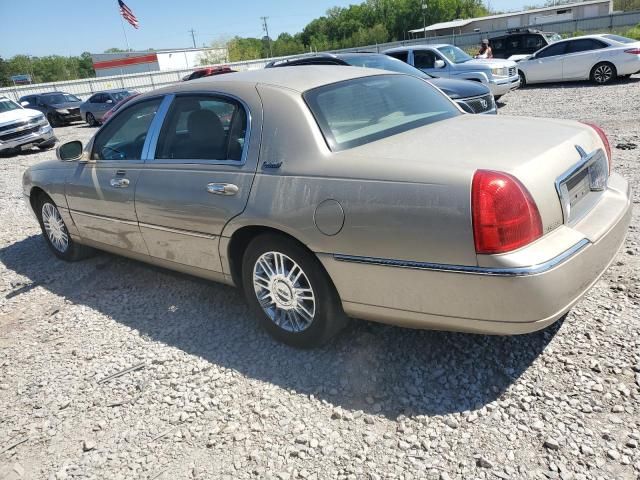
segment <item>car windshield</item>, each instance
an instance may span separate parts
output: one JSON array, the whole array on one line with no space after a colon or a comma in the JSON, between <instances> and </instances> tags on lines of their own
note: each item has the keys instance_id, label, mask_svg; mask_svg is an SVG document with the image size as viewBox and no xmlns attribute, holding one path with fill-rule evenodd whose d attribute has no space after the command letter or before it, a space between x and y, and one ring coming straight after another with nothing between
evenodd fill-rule
<instances>
[{"instance_id":1,"label":"car windshield","mask_svg":"<svg viewBox=\"0 0 640 480\"><path fill-rule=\"evenodd\" d=\"M111 95L116 103L138 92L128 91L117 91L119 92L115 92L111 93Z\"/></svg>"},{"instance_id":2,"label":"car windshield","mask_svg":"<svg viewBox=\"0 0 640 480\"><path fill-rule=\"evenodd\" d=\"M0 98L0 113L6 112L19 109L23 108L11 100L6 98L2 98L1 100Z\"/></svg>"},{"instance_id":3,"label":"car windshield","mask_svg":"<svg viewBox=\"0 0 640 480\"><path fill-rule=\"evenodd\" d=\"M453 117L461 114L457 108L442 94L426 82L413 76L394 74L363 77L323 86L306 92L304 97L323 133L331 149L335 151L356 147L432 123Z\"/></svg>"},{"instance_id":4,"label":"car windshield","mask_svg":"<svg viewBox=\"0 0 640 480\"><path fill-rule=\"evenodd\" d=\"M620 43L627 44L636 43L639 41L637 40L631 39L629 38L617 35L609 34L603 35L603 39L604 38Z\"/></svg>"},{"instance_id":5,"label":"car windshield","mask_svg":"<svg viewBox=\"0 0 640 480\"><path fill-rule=\"evenodd\" d=\"M397 72L415 76L422 78L433 78L433 77L402 61L385 55L344 55L346 56L339 57L348 63L353 66L368 68L375 68Z\"/></svg>"},{"instance_id":6,"label":"car windshield","mask_svg":"<svg viewBox=\"0 0 640 480\"><path fill-rule=\"evenodd\" d=\"M71 94L63 93L58 93L54 94L46 95L42 97L43 101L50 105L61 104L69 102L80 102L81 100L77 97Z\"/></svg>"},{"instance_id":7,"label":"car windshield","mask_svg":"<svg viewBox=\"0 0 640 480\"><path fill-rule=\"evenodd\" d=\"M554 43L558 41L562 40L562 38L559 34L555 33L551 33L553 34L545 34L545 37L548 43L549 44Z\"/></svg>"},{"instance_id":8,"label":"car windshield","mask_svg":"<svg viewBox=\"0 0 640 480\"><path fill-rule=\"evenodd\" d=\"M449 60L453 63L458 64L466 62L473 58L459 48L454 46L444 46L437 49Z\"/></svg>"}]
</instances>

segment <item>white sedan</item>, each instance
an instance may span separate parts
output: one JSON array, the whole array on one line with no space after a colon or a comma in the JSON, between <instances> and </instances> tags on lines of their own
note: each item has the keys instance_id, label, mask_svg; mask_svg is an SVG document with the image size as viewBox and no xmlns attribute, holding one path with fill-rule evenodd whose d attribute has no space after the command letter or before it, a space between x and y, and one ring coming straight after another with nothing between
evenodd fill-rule
<instances>
[{"instance_id":1,"label":"white sedan","mask_svg":"<svg viewBox=\"0 0 640 480\"><path fill-rule=\"evenodd\" d=\"M590 80L598 84L605 84L618 77L632 75L640 72L640 41L612 34L601 34L576 37L551 44L518 63L522 86L533 83Z\"/></svg>"}]
</instances>

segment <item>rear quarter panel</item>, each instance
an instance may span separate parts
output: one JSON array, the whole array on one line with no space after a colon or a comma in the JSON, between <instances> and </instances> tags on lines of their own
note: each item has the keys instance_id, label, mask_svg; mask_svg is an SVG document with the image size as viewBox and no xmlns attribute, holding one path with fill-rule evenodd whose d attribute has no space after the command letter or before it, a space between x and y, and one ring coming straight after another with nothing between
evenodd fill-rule
<instances>
[{"instance_id":1,"label":"rear quarter panel","mask_svg":"<svg viewBox=\"0 0 640 480\"><path fill-rule=\"evenodd\" d=\"M385 158L367 158L355 156L348 150L336 153L330 151L313 117L304 103L300 93L263 85L258 88L264 104L264 128L258 170L247 207L243 214L230 222L222 236L229 236L240 227L247 225L264 225L279 229L292 235L317 253L335 253L386 258L461 264L476 264L470 216L469 191L470 173L465 170L440 167L408 174ZM323 234L316 225L317 207L328 199L340 203L345 218L336 213L331 220L340 231L332 235ZM263 168L264 163L282 165L277 169Z\"/></svg>"}]
</instances>

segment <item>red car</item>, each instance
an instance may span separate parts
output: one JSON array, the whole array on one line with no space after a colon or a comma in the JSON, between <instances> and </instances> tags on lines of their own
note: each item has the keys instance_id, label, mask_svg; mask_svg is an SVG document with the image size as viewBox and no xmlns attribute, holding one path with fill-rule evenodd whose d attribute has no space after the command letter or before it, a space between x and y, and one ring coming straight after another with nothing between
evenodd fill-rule
<instances>
[{"instance_id":1,"label":"red car","mask_svg":"<svg viewBox=\"0 0 640 480\"><path fill-rule=\"evenodd\" d=\"M223 74L236 72L237 71L225 66L221 66L219 67L208 67L197 70L182 79L183 81L187 81L205 77Z\"/></svg>"}]
</instances>

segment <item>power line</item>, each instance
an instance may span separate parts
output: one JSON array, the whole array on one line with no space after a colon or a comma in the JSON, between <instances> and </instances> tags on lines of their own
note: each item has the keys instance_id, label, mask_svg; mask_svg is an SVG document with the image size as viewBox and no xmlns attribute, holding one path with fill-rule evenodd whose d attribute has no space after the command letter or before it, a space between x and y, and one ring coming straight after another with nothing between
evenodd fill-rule
<instances>
[{"instance_id":1,"label":"power line","mask_svg":"<svg viewBox=\"0 0 640 480\"><path fill-rule=\"evenodd\" d=\"M273 57L271 41L268 30L268 25L267 21L269 17L263 16L264 17L260 17L262 21L263 25L263 29L267 38L269 46L269 49L270 57Z\"/></svg>"}]
</instances>

